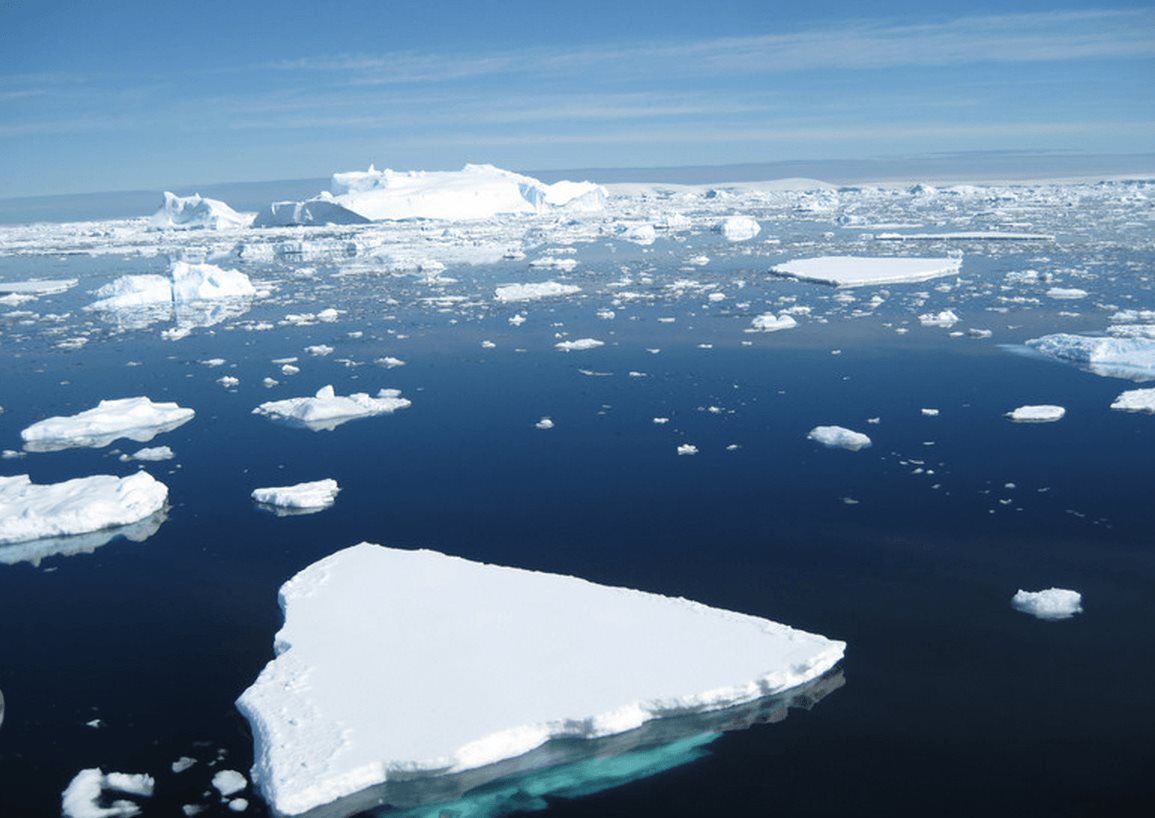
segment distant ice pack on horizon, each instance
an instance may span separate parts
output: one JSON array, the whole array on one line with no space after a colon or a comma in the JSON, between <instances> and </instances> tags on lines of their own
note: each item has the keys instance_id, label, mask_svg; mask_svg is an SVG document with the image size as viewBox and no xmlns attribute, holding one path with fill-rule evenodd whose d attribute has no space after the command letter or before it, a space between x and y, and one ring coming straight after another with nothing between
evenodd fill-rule
<instances>
[{"instance_id":1,"label":"distant ice pack on horizon","mask_svg":"<svg viewBox=\"0 0 1155 818\"><path fill-rule=\"evenodd\" d=\"M552 184L486 164L468 164L460 171L410 171L378 170L371 165L367 171L337 172L332 177L331 190L303 202L280 202L271 204L259 213L253 223L254 228L310 224L343 224L406 219L478 220L506 214L538 214L561 208L582 212L601 211L605 206L606 189L592 182L560 181Z\"/></svg>"}]
</instances>

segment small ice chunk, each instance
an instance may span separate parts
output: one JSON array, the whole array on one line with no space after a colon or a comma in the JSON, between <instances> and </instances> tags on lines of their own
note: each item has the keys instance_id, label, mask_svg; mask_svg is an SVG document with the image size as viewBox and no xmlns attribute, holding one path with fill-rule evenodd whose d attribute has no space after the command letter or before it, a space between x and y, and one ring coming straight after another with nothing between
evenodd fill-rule
<instances>
[{"instance_id":1,"label":"small ice chunk","mask_svg":"<svg viewBox=\"0 0 1155 818\"><path fill-rule=\"evenodd\" d=\"M583 338L570 341L562 341L555 344L556 349L567 352L588 350L603 346L605 342L591 338Z\"/></svg>"},{"instance_id":2,"label":"small ice chunk","mask_svg":"<svg viewBox=\"0 0 1155 818\"><path fill-rule=\"evenodd\" d=\"M947 309L936 313L929 313L918 316L920 323L924 326L931 326L949 328L955 325L960 319L958 315L951 310Z\"/></svg>"},{"instance_id":3,"label":"small ice chunk","mask_svg":"<svg viewBox=\"0 0 1155 818\"><path fill-rule=\"evenodd\" d=\"M227 388L232 388L238 386L240 382L239 378L232 376L223 376L217 379L217 383Z\"/></svg>"},{"instance_id":4,"label":"small ice chunk","mask_svg":"<svg viewBox=\"0 0 1155 818\"><path fill-rule=\"evenodd\" d=\"M748 240L754 238L761 230L759 223L753 218L742 215L735 215L727 218L717 225L716 230L721 233L726 240L733 242Z\"/></svg>"},{"instance_id":5,"label":"small ice chunk","mask_svg":"<svg viewBox=\"0 0 1155 818\"><path fill-rule=\"evenodd\" d=\"M101 448L122 437L138 442L147 442L157 435L174 429L193 419L195 411L172 402L154 402L147 397L101 400L96 407L72 416L51 417L33 424L20 432L27 450L41 452L55 451L75 447Z\"/></svg>"},{"instance_id":6,"label":"small ice chunk","mask_svg":"<svg viewBox=\"0 0 1155 818\"><path fill-rule=\"evenodd\" d=\"M1155 413L1155 388L1128 390L1121 393L1110 406L1112 410Z\"/></svg>"},{"instance_id":7,"label":"small ice chunk","mask_svg":"<svg viewBox=\"0 0 1155 818\"><path fill-rule=\"evenodd\" d=\"M564 284L554 281L545 281L547 282L535 283L512 284L497 287L495 291L495 297L497 301L505 303L528 301L551 297L565 296L581 292L581 287L574 285Z\"/></svg>"},{"instance_id":8,"label":"small ice chunk","mask_svg":"<svg viewBox=\"0 0 1155 818\"><path fill-rule=\"evenodd\" d=\"M1155 380L1155 338L1123 338L1086 336L1062 333L1057 333L1026 341L1026 346L1043 355L1061 361L1074 364L1100 376L1124 378L1136 381Z\"/></svg>"},{"instance_id":9,"label":"small ice chunk","mask_svg":"<svg viewBox=\"0 0 1155 818\"><path fill-rule=\"evenodd\" d=\"M390 369L406 365L404 360L391 356L385 356L374 361L376 364L384 367Z\"/></svg>"},{"instance_id":10,"label":"small ice chunk","mask_svg":"<svg viewBox=\"0 0 1155 818\"><path fill-rule=\"evenodd\" d=\"M244 775L237 771L229 769L224 769L215 773L212 779L212 785L220 794L224 799L243 790L247 787L248 782Z\"/></svg>"},{"instance_id":11,"label":"small ice chunk","mask_svg":"<svg viewBox=\"0 0 1155 818\"><path fill-rule=\"evenodd\" d=\"M698 453L698 449L695 445L686 443L677 446L677 453L679 456L686 455L694 455Z\"/></svg>"},{"instance_id":12,"label":"small ice chunk","mask_svg":"<svg viewBox=\"0 0 1155 818\"><path fill-rule=\"evenodd\" d=\"M29 475L0 476L0 544L76 535L135 523L149 517L164 507L168 496L168 488L143 470L122 479L112 475L98 475L49 484L33 484Z\"/></svg>"},{"instance_id":13,"label":"small ice chunk","mask_svg":"<svg viewBox=\"0 0 1155 818\"><path fill-rule=\"evenodd\" d=\"M554 428L554 423L550 417L546 416L541 418L538 422L535 423L535 428L543 430L546 430Z\"/></svg>"},{"instance_id":14,"label":"small ice chunk","mask_svg":"<svg viewBox=\"0 0 1155 818\"><path fill-rule=\"evenodd\" d=\"M339 311L334 308L325 308L316 314L316 319L321 322L332 323L337 321L339 317Z\"/></svg>"},{"instance_id":15,"label":"small ice chunk","mask_svg":"<svg viewBox=\"0 0 1155 818\"><path fill-rule=\"evenodd\" d=\"M1025 405L1016 408L1010 412L1006 413L1006 417L1015 422L1038 423L1058 421L1064 417L1066 411L1064 407L1056 405Z\"/></svg>"},{"instance_id":16,"label":"small ice chunk","mask_svg":"<svg viewBox=\"0 0 1155 818\"><path fill-rule=\"evenodd\" d=\"M669 422L669 417L654 417L652 422L657 425L663 425Z\"/></svg>"},{"instance_id":17,"label":"small ice chunk","mask_svg":"<svg viewBox=\"0 0 1155 818\"><path fill-rule=\"evenodd\" d=\"M793 328L797 326L797 321L791 316L784 313L777 317L772 313L765 313L754 318L751 323L751 327L745 332L771 332Z\"/></svg>"},{"instance_id":18,"label":"small ice chunk","mask_svg":"<svg viewBox=\"0 0 1155 818\"><path fill-rule=\"evenodd\" d=\"M924 416L931 417L939 416L940 412L937 408L922 408L920 413Z\"/></svg>"},{"instance_id":19,"label":"small ice chunk","mask_svg":"<svg viewBox=\"0 0 1155 818\"><path fill-rule=\"evenodd\" d=\"M318 344L305 347L305 352L313 356L317 356L318 357L330 355L335 351L333 347L325 344Z\"/></svg>"},{"instance_id":20,"label":"small ice chunk","mask_svg":"<svg viewBox=\"0 0 1155 818\"><path fill-rule=\"evenodd\" d=\"M289 376L298 374L301 371L299 367L292 364L285 363L281 366L281 370L282 374Z\"/></svg>"},{"instance_id":21,"label":"small ice chunk","mask_svg":"<svg viewBox=\"0 0 1155 818\"><path fill-rule=\"evenodd\" d=\"M815 441L825 446L833 448L842 448L852 451L857 451L872 445L871 439L865 434L839 426L816 426L808 433L807 438Z\"/></svg>"},{"instance_id":22,"label":"small ice chunk","mask_svg":"<svg viewBox=\"0 0 1155 818\"><path fill-rule=\"evenodd\" d=\"M362 393L354 393L348 396L337 396L332 385L320 388L313 397L301 397L263 403L254 409L252 413L301 425L312 430L331 430L350 420L382 414L388 414L411 406L411 401L400 396L400 391L392 389L381 389L375 397Z\"/></svg>"},{"instance_id":23,"label":"small ice chunk","mask_svg":"<svg viewBox=\"0 0 1155 818\"><path fill-rule=\"evenodd\" d=\"M1019 589L1012 598L1012 604L1015 609L1041 619L1052 620L1067 619L1082 611L1081 594L1072 590L1053 587L1045 590L1031 592Z\"/></svg>"},{"instance_id":24,"label":"small ice chunk","mask_svg":"<svg viewBox=\"0 0 1155 818\"><path fill-rule=\"evenodd\" d=\"M196 764L197 760L193 758L185 756L183 756L176 761L172 762L171 769L174 774L178 774L186 771Z\"/></svg>"},{"instance_id":25,"label":"small ice chunk","mask_svg":"<svg viewBox=\"0 0 1155 818\"><path fill-rule=\"evenodd\" d=\"M152 462L165 461L173 458L174 454L171 448L167 446L141 448L131 455L128 456L128 459L139 461Z\"/></svg>"},{"instance_id":26,"label":"small ice chunk","mask_svg":"<svg viewBox=\"0 0 1155 818\"><path fill-rule=\"evenodd\" d=\"M336 480L324 479L318 481L306 482L288 486L257 488L250 494L253 500L264 505L293 509L323 509L332 506L340 489Z\"/></svg>"},{"instance_id":27,"label":"small ice chunk","mask_svg":"<svg viewBox=\"0 0 1155 818\"><path fill-rule=\"evenodd\" d=\"M1046 291L1047 297L1058 300L1074 300L1086 298L1088 296L1088 292L1082 289L1076 288L1070 288L1052 287Z\"/></svg>"},{"instance_id":28,"label":"small ice chunk","mask_svg":"<svg viewBox=\"0 0 1155 818\"><path fill-rule=\"evenodd\" d=\"M66 818L126 818L140 814L140 807L136 803L122 799L113 800L108 806L101 806L105 791L117 792L144 798L151 797L155 783L153 777L143 774L105 773L99 768L88 768L80 771L72 780L62 794L61 811Z\"/></svg>"},{"instance_id":29,"label":"small ice chunk","mask_svg":"<svg viewBox=\"0 0 1155 818\"><path fill-rule=\"evenodd\" d=\"M229 800L228 805L229 810L235 812L242 812L248 809L249 803L247 799L243 798L236 798Z\"/></svg>"}]
</instances>

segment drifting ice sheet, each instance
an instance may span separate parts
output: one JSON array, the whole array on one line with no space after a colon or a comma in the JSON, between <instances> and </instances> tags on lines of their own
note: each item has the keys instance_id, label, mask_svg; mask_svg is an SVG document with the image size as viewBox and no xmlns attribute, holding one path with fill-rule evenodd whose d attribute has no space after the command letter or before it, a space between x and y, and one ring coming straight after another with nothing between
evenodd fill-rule
<instances>
[{"instance_id":1,"label":"drifting ice sheet","mask_svg":"<svg viewBox=\"0 0 1155 818\"><path fill-rule=\"evenodd\" d=\"M802 280L828 284L838 287L854 287L924 281L958 273L961 265L961 258L910 258L833 256L800 259L773 266L770 272Z\"/></svg>"},{"instance_id":2,"label":"drifting ice sheet","mask_svg":"<svg viewBox=\"0 0 1155 818\"><path fill-rule=\"evenodd\" d=\"M1066 411L1064 407L1055 405L1027 405L1018 407L1005 415L1014 422L1027 423L1055 422L1063 418Z\"/></svg>"},{"instance_id":3,"label":"drifting ice sheet","mask_svg":"<svg viewBox=\"0 0 1155 818\"><path fill-rule=\"evenodd\" d=\"M381 389L376 397L363 393L354 393L348 396L337 396L332 386L328 385L317 391L314 397L301 397L263 403L254 409L253 413L301 425L311 430L331 430L350 420L381 414L389 414L399 409L407 408L412 405L409 400L400 397L400 391L393 389Z\"/></svg>"},{"instance_id":4,"label":"drifting ice sheet","mask_svg":"<svg viewBox=\"0 0 1155 818\"><path fill-rule=\"evenodd\" d=\"M21 432L25 450L37 452L55 451L76 447L101 448L122 437L138 442L147 442L157 435L177 428L192 419L196 413L192 409L178 406L175 402L154 402L146 396L101 401L96 407L74 415L53 417L34 423Z\"/></svg>"},{"instance_id":5,"label":"drifting ice sheet","mask_svg":"<svg viewBox=\"0 0 1155 818\"><path fill-rule=\"evenodd\" d=\"M306 482L290 486L258 488L253 491L251 496L254 501L266 505L289 509L321 510L332 506L340 489L336 480L325 479L320 481Z\"/></svg>"},{"instance_id":6,"label":"drifting ice sheet","mask_svg":"<svg viewBox=\"0 0 1155 818\"><path fill-rule=\"evenodd\" d=\"M597 585L576 578L482 564L429 551L406 551L361 543L313 564L281 587L280 600L286 620L275 641L276 657L237 702L252 726L256 748L252 779L276 811L294 815L396 777L459 772L521 755L554 737L591 738L629 731L654 718L717 709L750 701L799 685L824 673L841 658L845 644L765 620L649 593Z\"/></svg>"},{"instance_id":7,"label":"drifting ice sheet","mask_svg":"<svg viewBox=\"0 0 1155 818\"><path fill-rule=\"evenodd\" d=\"M500 302L514 302L529 301L543 298L569 295L581 292L581 287L574 285L568 285L553 281L547 281L539 283L514 284L497 287L495 291L496 300Z\"/></svg>"},{"instance_id":8,"label":"drifting ice sheet","mask_svg":"<svg viewBox=\"0 0 1155 818\"><path fill-rule=\"evenodd\" d=\"M1155 413L1155 388L1128 390L1120 394L1111 405L1110 409L1122 411Z\"/></svg>"},{"instance_id":9,"label":"drifting ice sheet","mask_svg":"<svg viewBox=\"0 0 1155 818\"><path fill-rule=\"evenodd\" d=\"M168 492L167 487L145 472L139 472L123 479L112 475L97 475L51 484L33 484L29 475L0 477L0 544L12 543L82 534L134 523L153 515L164 507Z\"/></svg>"}]
</instances>

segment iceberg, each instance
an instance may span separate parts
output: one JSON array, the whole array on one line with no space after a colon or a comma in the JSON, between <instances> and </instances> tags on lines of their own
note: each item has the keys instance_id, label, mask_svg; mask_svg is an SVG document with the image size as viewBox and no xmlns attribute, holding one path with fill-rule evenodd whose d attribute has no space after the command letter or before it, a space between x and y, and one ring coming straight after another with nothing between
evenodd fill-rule
<instances>
[{"instance_id":1,"label":"iceberg","mask_svg":"<svg viewBox=\"0 0 1155 818\"><path fill-rule=\"evenodd\" d=\"M1067 619L1082 611L1081 594L1073 590L1054 588L1032 592L1018 590L1012 598L1012 605L1015 609L1041 619L1052 620Z\"/></svg>"},{"instance_id":2,"label":"iceberg","mask_svg":"<svg viewBox=\"0 0 1155 818\"><path fill-rule=\"evenodd\" d=\"M759 223L751 217L739 215L727 217L716 227L726 240L733 242L749 240L755 237L761 230Z\"/></svg>"},{"instance_id":3,"label":"iceberg","mask_svg":"<svg viewBox=\"0 0 1155 818\"><path fill-rule=\"evenodd\" d=\"M797 321L791 316L785 313L776 316L772 313L765 313L754 318L751 323L751 327L745 330L747 332L771 332L794 328L797 326Z\"/></svg>"},{"instance_id":4,"label":"iceberg","mask_svg":"<svg viewBox=\"0 0 1155 818\"><path fill-rule=\"evenodd\" d=\"M554 345L556 349L564 352L589 350L604 346L605 342L594 338L582 338L577 340L559 342Z\"/></svg>"},{"instance_id":5,"label":"iceberg","mask_svg":"<svg viewBox=\"0 0 1155 818\"><path fill-rule=\"evenodd\" d=\"M1112 410L1155 413L1155 388L1128 390L1121 393L1110 406Z\"/></svg>"},{"instance_id":6,"label":"iceberg","mask_svg":"<svg viewBox=\"0 0 1155 818\"><path fill-rule=\"evenodd\" d=\"M376 397L363 393L354 393L348 396L337 396L332 385L327 385L316 392L314 397L293 398L263 403L254 409L253 413L316 431L329 431L346 422L359 418L382 414L390 414L397 410L410 407L412 402L400 396L400 391L393 389L380 389Z\"/></svg>"},{"instance_id":7,"label":"iceberg","mask_svg":"<svg viewBox=\"0 0 1155 818\"><path fill-rule=\"evenodd\" d=\"M828 447L835 448L842 448L853 451L872 446L872 440L865 434L853 431L844 427L831 425L833 426L816 426L807 434L807 438Z\"/></svg>"},{"instance_id":8,"label":"iceberg","mask_svg":"<svg viewBox=\"0 0 1155 818\"><path fill-rule=\"evenodd\" d=\"M33 280L0 282L0 294L5 294L37 296L63 293L78 283L78 279L56 279L46 280Z\"/></svg>"},{"instance_id":9,"label":"iceberg","mask_svg":"<svg viewBox=\"0 0 1155 818\"><path fill-rule=\"evenodd\" d=\"M253 228L287 226L368 224L369 219L333 201L331 195L326 192L314 199L302 202L286 201L271 203L259 212L252 223Z\"/></svg>"},{"instance_id":10,"label":"iceberg","mask_svg":"<svg viewBox=\"0 0 1155 818\"><path fill-rule=\"evenodd\" d=\"M961 320L958 315L952 310L948 309L935 313L927 313L918 316L921 325L948 328L953 326Z\"/></svg>"},{"instance_id":11,"label":"iceberg","mask_svg":"<svg viewBox=\"0 0 1155 818\"><path fill-rule=\"evenodd\" d=\"M123 799L114 800L109 806L100 806L106 792L113 792L145 798L152 796L155 782L151 776L144 774L129 774L113 772L106 774L99 768L83 769L74 777L62 794L61 811L66 818L128 818L140 814L140 807L134 802Z\"/></svg>"},{"instance_id":12,"label":"iceberg","mask_svg":"<svg viewBox=\"0 0 1155 818\"><path fill-rule=\"evenodd\" d=\"M236 212L224 202L204 197L197 194L187 197L181 197L166 191L163 205L150 219L149 228L153 230L175 229L179 230L200 229L213 230L243 228L249 225L251 217Z\"/></svg>"},{"instance_id":13,"label":"iceberg","mask_svg":"<svg viewBox=\"0 0 1155 818\"><path fill-rule=\"evenodd\" d=\"M1058 333L1026 341L1026 347L1040 354L1062 362L1071 363L1085 370L1101 376L1126 379L1138 382L1155 380L1155 338L1100 337Z\"/></svg>"},{"instance_id":14,"label":"iceberg","mask_svg":"<svg viewBox=\"0 0 1155 818\"><path fill-rule=\"evenodd\" d=\"M840 287L857 287L925 281L944 276L957 274L961 266L962 258L923 258L830 256L794 260L771 267L770 272L778 275Z\"/></svg>"},{"instance_id":15,"label":"iceberg","mask_svg":"<svg viewBox=\"0 0 1155 818\"><path fill-rule=\"evenodd\" d=\"M0 476L0 545L88 533L136 523L164 509L168 494L168 488L144 471L123 478L110 475L95 475L52 484L33 484L29 475Z\"/></svg>"},{"instance_id":16,"label":"iceberg","mask_svg":"<svg viewBox=\"0 0 1155 818\"><path fill-rule=\"evenodd\" d=\"M1058 421L1064 417L1066 411L1064 407L1055 405L1024 405L1016 408L1005 415L1015 422L1037 423Z\"/></svg>"},{"instance_id":17,"label":"iceberg","mask_svg":"<svg viewBox=\"0 0 1155 818\"><path fill-rule=\"evenodd\" d=\"M176 261L171 264L168 276L149 274L123 276L95 291L98 300L86 308L90 310L113 312L143 308L179 306L186 303L225 299L254 297L257 292L247 275L239 271L223 269L211 264Z\"/></svg>"},{"instance_id":18,"label":"iceberg","mask_svg":"<svg viewBox=\"0 0 1155 818\"><path fill-rule=\"evenodd\" d=\"M252 499L260 504L278 509L302 511L319 511L332 506L340 489L336 480L325 479L317 481L301 483L289 486L258 488L251 493Z\"/></svg>"},{"instance_id":19,"label":"iceberg","mask_svg":"<svg viewBox=\"0 0 1155 818\"><path fill-rule=\"evenodd\" d=\"M521 756L553 739L593 739L632 731L656 719L718 710L787 691L821 676L841 659L845 644L766 620L650 593L598 585L576 578L484 564L427 550L411 551L361 543L313 563L282 586L279 597L285 621L274 642L275 657L236 702L255 735L252 780L277 814L295 815L386 782L459 773Z\"/></svg>"},{"instance_id":20,"label":"iceberg","mask_svg":"<svg viewBox=\"0 0 1155 818\"><path fill-rule=\"evenodd\" d=\"M118 399L101 400L96 407L71 416L56 416L37 422L21 431L25 450L32 452L47 452L80 447L101 448L122 437L140 443L151 441L157 435L177 428L195 417L194 410L180 406L174 402L153 402L148 396Z\"/></svg>"},{"instance_id":21,"label":"iceberg","mask_svg":"<svg viewBox=\"0 0 1155 818\"><path fill-rule=\"evenodd\" d=\"M581 292L581 287L574 285L563 284L555 281L548 281L539 283L529 283L505 285L497 287L495 291L495 297L497 301L505 303L536 300L549 297L565 296Z\"/></svg>"},{"instance_id":22,"label":"iceberg","mask_svg":"<svg viewBox=\"0 0 1155 818\"><path fill-rule=\"evenodd\" d=\"M133 542L143 542L155 534L167 518L167 506L155 513L129 525L107 528L87 533L56 537L50 537L14 543L0 546L0 563L11 565L26 562L38 568L42 561L51 557L89 554L115 540L124 539Z\"/></svg>"}]
</instances>

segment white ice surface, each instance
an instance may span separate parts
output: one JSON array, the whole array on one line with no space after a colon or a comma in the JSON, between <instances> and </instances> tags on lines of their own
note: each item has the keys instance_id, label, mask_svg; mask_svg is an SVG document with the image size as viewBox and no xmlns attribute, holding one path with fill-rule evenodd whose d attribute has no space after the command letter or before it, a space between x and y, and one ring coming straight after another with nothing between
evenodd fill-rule
<instances>
[{"instance_id":1,"label":"white ice surface","mask_svg":"<svg viewBox=\"0 0 1155 818\"><path fill-rule=\"evenodd\" d=\"M411 402L394 389L381 389L375 397L365 393L354 393L347 396L336 396L333 386L329 385L319 389L313 397L293 398L263 403L254 409L253 413L281 420L297 422L313 430L330 430L343 423L358 418L390 413L411 406Z\"/></svg>"},{"instance_id":2,"label":"white ice surface","mask_svg":"<svg viewBox=\"0 0 1155 818\"><path fill-rule=\"evenodd\" d=\"M33 280L0 282L0 294L11 294L35 296L60 293L66 291L78 283L78 279L58 279L54 280Z\"/></svg>"},{"instance_id":3,"label":"white ice surface","mask_svg":"<svg viewBox=\"0 0 1155 818\"><path fill-rule=\"evenodd\" d=\"M722 708L785 690L821 675L842 657L844 644L766 620L639 591L597 585L577 578L488 565L430 551L406 551L364 543L338 552L306 568L283 586L279 598L286 619L274 642L275 656L237 703L252 726L255 744L252 780L277 812L294 815L401 775L433 774L471 769L520 755L555 737L589 738L625 732L657 717Z\"/></svg>"},{"instance_id":4,"label":"white ice surface","mask_svg":"<svg viewBox=\"0 0 1155 818\"><path fill-rule=\"evenodd\" d=\"M101 806L100 802L106 790L141 797L151 797L155 783L152 777L144 774L104 773L98 767L79 771L62 794L61 811L66 818L128 818L140 813L139 805L124 799L114 799L109 806Z\"/></svg>"},{"instance_id":5,"label":"white ice surface","mask_svg":"<svg viewBox=\"0 0 1155 818\"><path fill-rule=\"evenodd\" d=\"M757 236L761 229L759 223L751 217L740 215L726 217L718 226L718 231L729 241L733 242L749 240Z\"/></svg>"},{"instance_id":6,"label":"white ice surface","mask_svg":"<svg viewBox=\"0 0 1155 818\"><path fill-rule=\"evenodd\" d=\"M244 215L235 211L224 202L196 195L185 197L181 197L169 192L164 192L164 205L150 218L149 227L156 230L169 229L207 229L212 230L247 227L252 220L251 216Z\"/></svg>"},{"instance_id":7,"label":"white ice surface","mask_svg":"<svg viewBox=\"0 0 1155 818\"><path fill-rule=\"evenodd\" d=\"M591 338L583 338L575 340L558 342L554 345L556 349L567 352L574 351L584 351L604 346L605 342Z\"/></svg>"},{"instance_id":8,"label":"white ice surface","mask_svg":"<svg viewBox=\"0 0 1155 818\"><path fill-rule=\"evenodd\" d=\"M221 796L226 798L244 790L248 783L244 775L236 770L224 769L215 773L212 779L212 786L219 792Z\"/></svg>"},{"instance_id":9,"label":"white ice surface","mask_svg":"<svg viewBox=\"0 0 1155 818\"><path fill-rule=\"evenodd\" d=\"M828 284L839 287L852 287L924 281L958 273L961 265L961 258L920 258L831 256L795 260L772 266L771 272L803 280Z\"/></svg>"},{"instance_id":10,"label":"white ice surface","mask_svg":"<svg viewBox=\"0 0 1155 818\"><path fill-rule=\"evenodd\" d=\"M1141 381L1155 380L1155 338L1135 338L1101 337L1057 333L1026 341L1026 346L1045 356L1076 365L1098 375Z\"/></svg>"},{"instance_id":11,"label":"white ice surface","mask_svg":"<svg viewBox=\"0 0 1155 818\"><path fill-rule=\"evenodd\" d=\"M555 281L545 281L547 282L535 283L512 284L497 287L495 291L495 297L497 301L506 303L513 302L531 301L549 297L565 296L581 292L581 288L576 285L563 284Z\"/></svg>"},{"instance_id":12,"label":"white ice surface","mask_svg":"<svg viewBox=\"0 0 1155 818\"><path fill-rule=\"evenodd\" d=\"M807 438L815 441L825 446L833 448L844 448L854 452L872 445L871 439L865 434L848 429L843 426L816 426L808 433Z\"/></svg>"},{"instance_id":13,"label":"white ice surface","mask_svg":"<svg viewBox=\"0 0 1155 818\"><path fill-rule=\"evenodd\" d=\"M115 312L142 308L239 298L250 298L256 295L256 290L247 275L239 271L224 269L212 264L176 261L171 264L168 275L147 274L123 276L95 291L98 300L89 306L90 310Z\"/></svg>"},{"instance_id":14,"label":"white ice surface","mask_svg":"<svg viewBox=\"0 0 1155 818\"><path fill-rule=\"evenodd\" d=\"M322 509L332 506L340 489L336 480L326 479L317 481L306 482L288 486L257 488L251 494L252 500L267 505L295 509Z\"/></svg>"},{"instance_id":15,"label":"white ice surface","mask_svg":"<svg viewBox=\"0 0 1155 818\"><path fill-rule=\"evenodd\" d=\"M81 534L134 523L150 516L164 507L168 493L167 487L142 471L124 478L108 475L98 475L49 484L33 484L29 475L0 476L0 544L20 542Z\"/></svg>"},{"instance_id":16,"label":"white ice surface","mask_svg":"<svg viewBox=\"0 0 1155 818\"><path fill-rule=\"evenodd\" d=\"M179 427L194 417L194 410L180 406L174 402L154 402L147 397L101 400L96 407L71 416L56 416L35 423L20 432L26 449L30 451L53 451L75 447L102 448L118 438L125 438L138 442L147 442L157 435Z\"/></svg>"},{"instance_id":17,"label":"white ice surface","mask_svg":"<svg viewBox=\"0 0 1155 818\"><path fill-rule=\"evenodd\" d=\"M1056 405L1025 405L1016 408L1005 415L1014 422L1037 423L1058 421L1064 417L1066 411L1064 407Z\"/></svg>"},{"instance_id":18,"label":"white ice surface","mask_svg":"<svg viewBox=\"0 0 1155 818\"><path fill-rule=\"evenodd\" d=\"M948 308L937 313L928 313L919 315L920 324L924 326L931 326L949 328L958 323L960 319L958 315Z\"/></svg>"},{"instance_id":19,"label":"white ice surface","mask_svg":"<svg viewBox=\"0 0 1155 818\"><path fill-rule=\"evenodd\" d=\"M1155 388L1129 390L1122 392L1111 405L1110 409L1122 411L1155 413Z\"/></svg>"},{"instance_id":20,"label":"white ice surface","mask_svg":"<svg viewBox=\"0 0 1155 818\"><path fill-rule=\"evenodd\" d=\"M791 316L784 313L777 316L772 313L765 313L752 319L751 326L746 332L771 332L794 328L797 326L797 321Z\"/></svg>"},{"instance_id":21,"label":"white ice surface","mask_svg":"<svg viewBox=\"0 0 1155 818\"><path fill-rule=\"evenodd\" d=\"M1069 618L1082 611L1081 594L1069 589L1052 588L1033 592L1018 590L1012 598L1012 604L1015 609L1042 619L1052 620Z\"/></svg>"}]
</instances>

